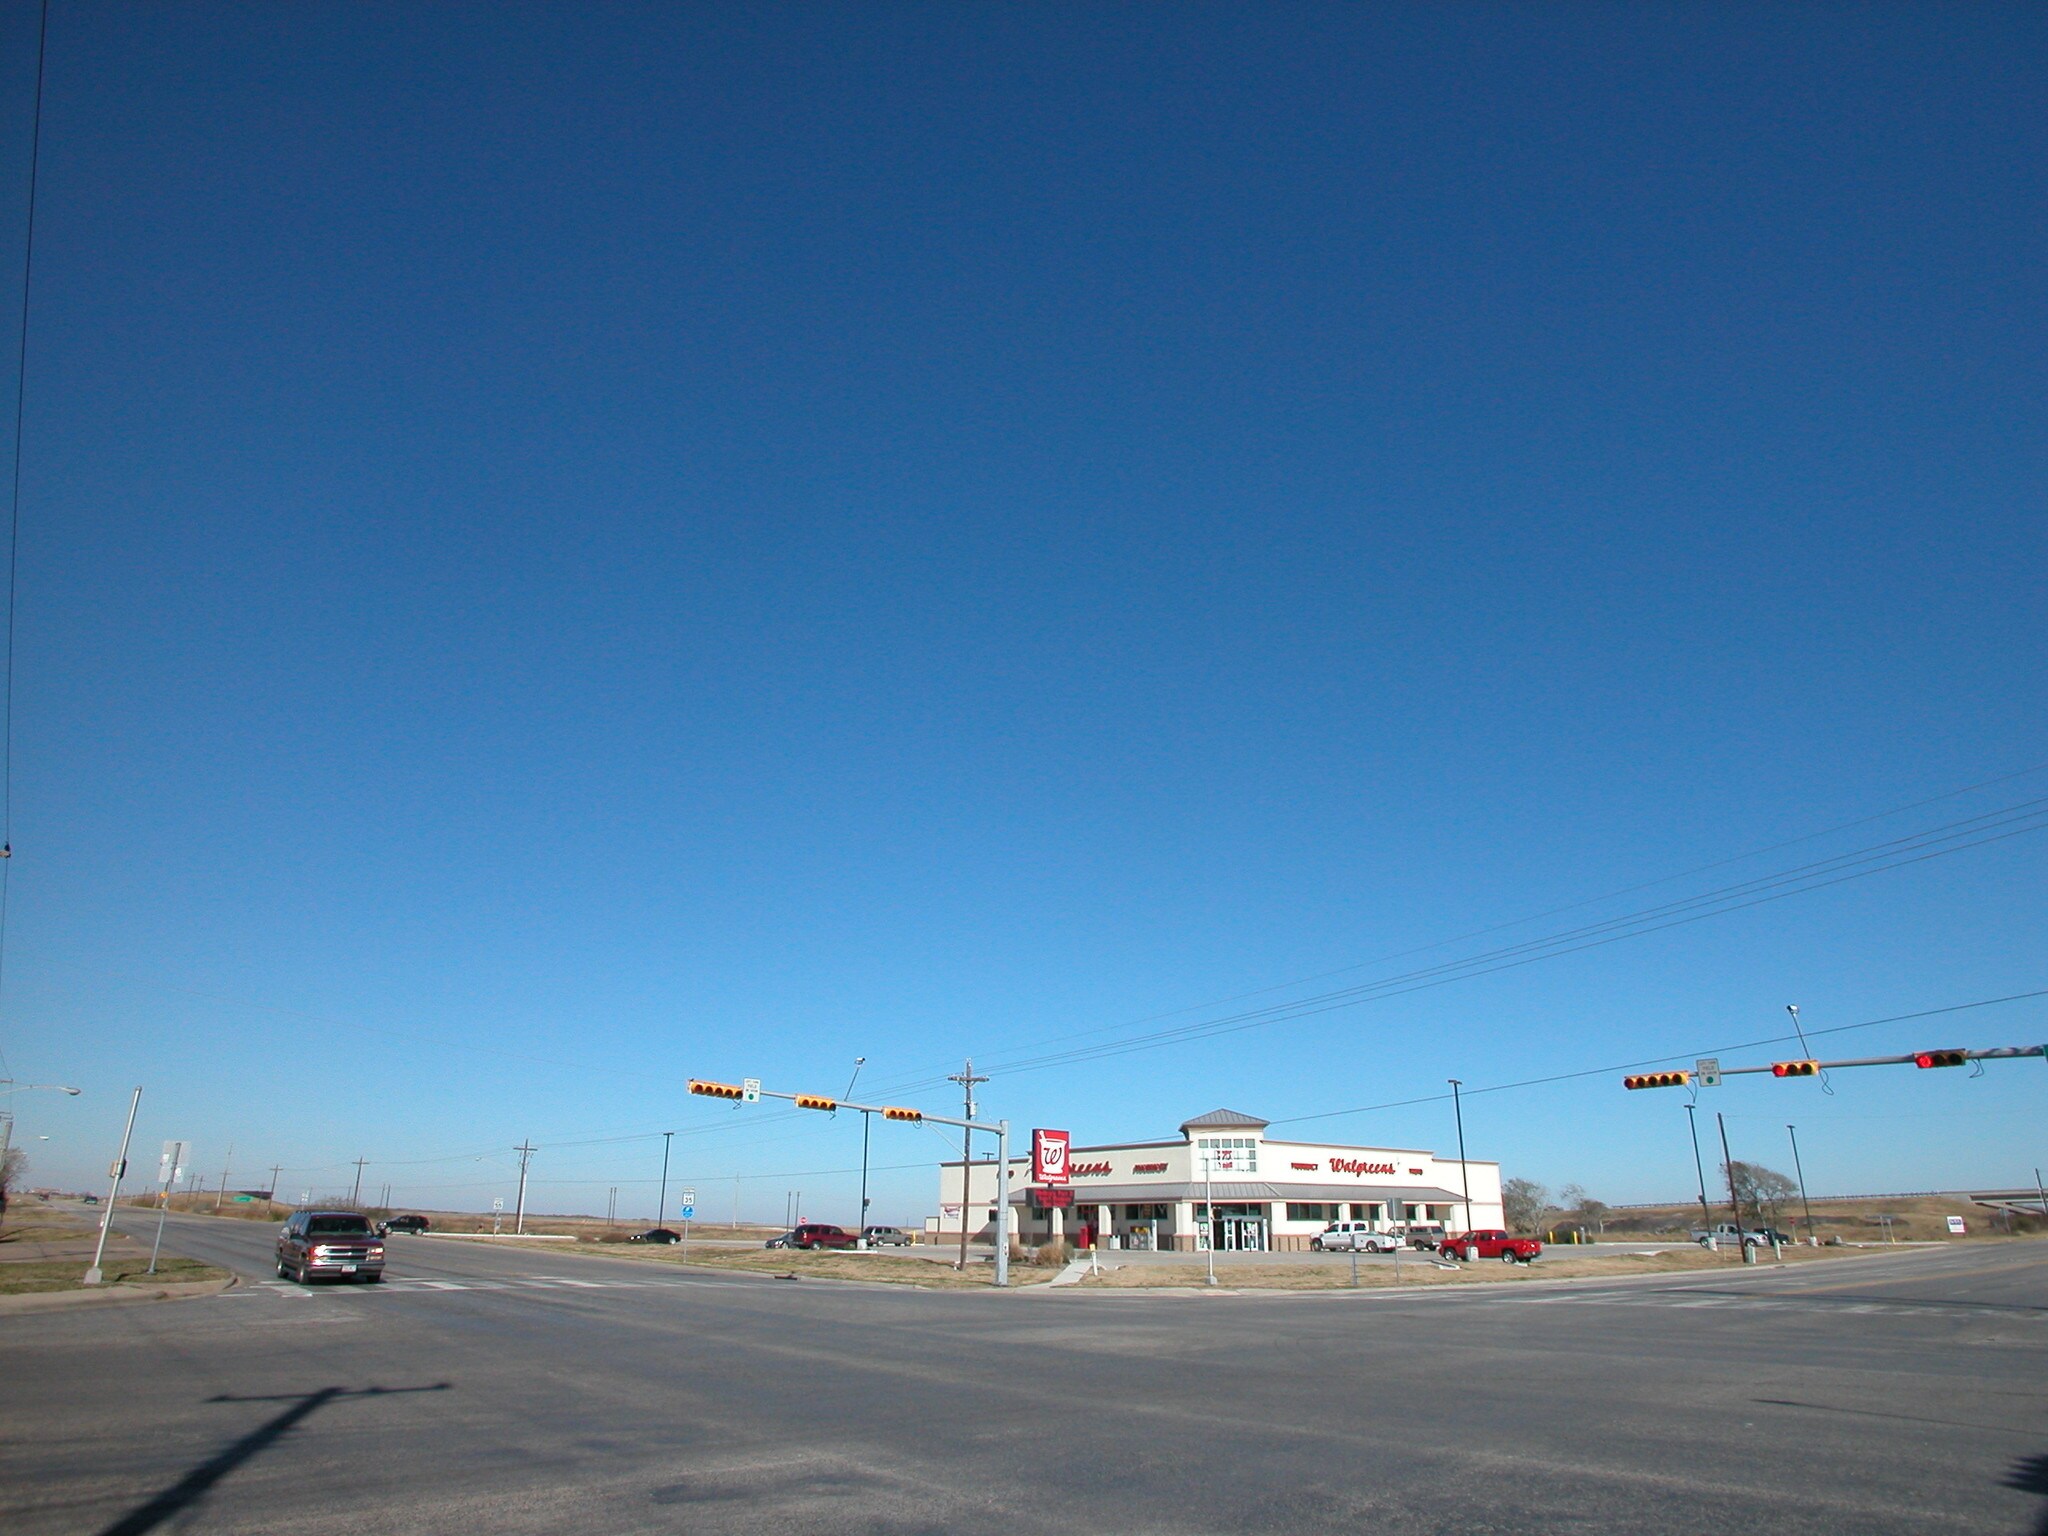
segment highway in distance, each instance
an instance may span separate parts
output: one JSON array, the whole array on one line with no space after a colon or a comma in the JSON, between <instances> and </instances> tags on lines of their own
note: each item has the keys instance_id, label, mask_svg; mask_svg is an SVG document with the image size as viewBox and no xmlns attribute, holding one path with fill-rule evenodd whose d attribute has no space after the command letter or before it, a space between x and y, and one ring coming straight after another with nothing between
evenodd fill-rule
<instances>
[{"instance_id":1,"label":"highway in distance","mask_svg":"<svg viewBox=\"0 0 2048 1536\"><path fill-rule=\"evenodd\" d=\"M244 1284L215 1299L0 1316L0 1507L9 1536L473 1531L514 1533L1411 1532L2048 1533L2048 1241L1983 1242L1807 1265L1428 1291L1237 1295L1049 1290L943 1292L737 1274L432 1239L392 1239L386 1284L305 1289L275 1281L268 1224L174 1216L166 1246L237 1269ZM121 1216L145 1236L155 1217Z\"/></svg>"}]
</instances>

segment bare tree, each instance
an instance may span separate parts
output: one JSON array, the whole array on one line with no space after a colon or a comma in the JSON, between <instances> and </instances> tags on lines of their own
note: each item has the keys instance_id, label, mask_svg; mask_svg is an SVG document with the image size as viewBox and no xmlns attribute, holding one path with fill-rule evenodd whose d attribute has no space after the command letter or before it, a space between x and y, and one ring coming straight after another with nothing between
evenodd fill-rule
<instances>
[{"instance_id":1,"label":"bare tree","mask_svg":"<svg viewBox=\"0 0 2048 1536\"><path fill-rule=\"evenodd\" d=\"M26 1152L21 1147L10 1147L4 1158L0 1158L0 1213L4 1213L10 1196L22 1181L27 1169L28 1161Z\"/></svg>"},{"instance_id":2,"label":"bare tree","mask_svg":"<svg viewBox=\"0 0 2048 1536\"><path fill-rule=\"evenodd\" d=\"M1505 1222L1512 1230L1523 1232L1533 1232L1539 1229L1542 1216L1548 1207L1549 1193L1545 1187L1530 1180L1518 1178L1506 1181L1501 1188Z\"/></svg>"},{"instance_id":3,"label":"bare tree","mask_svg":"<svg viewBox=\"0 0 2048 1536\"><path fill-rule=\"evenodd\" d=\"M1742 1207L1746 1205L1759 1225L1766 1224L1765 1210L1768 1205L1771 1223L1775 1223L1778 1204L1796 1192L1797 1186L1789 1177L1761 1165L1737 1160L1723 1165L1722 1173L1732 1187L1740 1217Z\"/></svg>"}]
</instances>

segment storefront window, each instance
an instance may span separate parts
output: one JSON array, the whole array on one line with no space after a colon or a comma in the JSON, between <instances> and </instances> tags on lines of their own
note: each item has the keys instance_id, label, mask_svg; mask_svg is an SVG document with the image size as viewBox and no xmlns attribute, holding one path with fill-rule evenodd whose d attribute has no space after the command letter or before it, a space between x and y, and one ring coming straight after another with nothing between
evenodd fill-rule
<instances>
[{"instance_id":1,"label":"storefront window","mask_svg":"<svg viewBox=\"0 0 2048 1536\"><path fill-rule=\"evenodd\" d=\"M1359 1203L1355 1202L1350 1205L1351 1219L1378 1222L1381 1218L1382 1206L1378 1203Z\"/></svg>"},{"instance_id":2,"label":"storefront window","mask_svg":"<svg viewBox=\"0 0 2048 1536\"><path fill-rule=\"evenodd\" d=\"M1286 1219L1295 1222L1333 1221L1339 1219L1339 1207L1334 1204L1289 1202L1286 1207Z\"/></svg>"},{"instance_id":3,"label":"storefront window","mask_svg":"<svg viewBox=\"0 0 2048 1536\"><path fill-rule=\"evenodd\" d=\"M1197 1139L1197 1149L1208 1160L1212 1173L1255 1173L1257 1169L1256 1151L1258 1142L1256 1138L1241 1136L1237 1137L1202 1137Z\"/></svg>"}]
</instances>

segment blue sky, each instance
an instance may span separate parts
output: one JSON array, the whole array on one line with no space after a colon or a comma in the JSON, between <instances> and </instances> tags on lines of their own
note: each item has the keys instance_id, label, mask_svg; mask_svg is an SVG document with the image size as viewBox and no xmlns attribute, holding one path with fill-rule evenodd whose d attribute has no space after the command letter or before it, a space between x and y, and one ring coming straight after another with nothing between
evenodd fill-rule
<instances>
[{"instance_id":1,"label":"blue sky","mask_svg":"<svg viewBox=\"0 0 2048 1536\"><path fill-rule=\"evenodd\" d=\"M1424 1099L1275 1132L1445 1147L1451 1075L1476 1089L1769 1039L1793 1002L1816 1029L2042 990L2043 838L2033 832L1610 944L1241 1030L1090 1060L1067 1053L1472 956L2048 797L2043 709L2044 16L2034 7L127 7L56 0L49 37L22 470L10 892L0 1039L8 1074L88 1090L14 1099L43 1175L82 1184L110 1157L129 1087L145 1085L139 1143L187 1135L209 1168L332 1193L360 1155L401 1204L478 1205L511 1192L512 1144L532 1137L537 1206L653 1211L664 1128L677 1131L671 1177L773 1219L794 1187L819 1219L852 1220L860 1125L690 1100L692 1074L836 1093L864 1055L863 1089L943 1110L963 1056L995 1069L984 1109L1091 1141L1153 1136L1220 1104L1280 1120ZM1739 1155L1779 1164L1792 1120L1816 1191L2004 1185L2048 1159L2039 1062L1968 1073L1869 1072L1713 1090ZM1618 1202L1688 1193L1680 1094L1623 1094L1616 1072L1470 1100L1472 1154ZM2048 1040L2048 998L1841 1034L1841 1055ZM5 246L21 252L35 9L4 8ZM939 1135L876 1128L875 1217L911 1221L931 1209Z\"/></svg>"}]
</instances>

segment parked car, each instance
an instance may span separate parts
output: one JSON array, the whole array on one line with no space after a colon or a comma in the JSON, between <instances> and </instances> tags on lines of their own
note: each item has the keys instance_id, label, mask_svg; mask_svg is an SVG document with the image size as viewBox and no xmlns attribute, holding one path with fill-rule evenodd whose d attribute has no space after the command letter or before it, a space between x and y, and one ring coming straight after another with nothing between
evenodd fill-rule
<instances>
[{"instance_id":1,"label":"parked car","mask_svg":"<svg viewBox=\"0 0 2048 1536\"><path fill-rule=\"evenodd\" d=\"M1346 1251L1390 1253L1401 1247L1401 1238L1393 1233L1375 1230L1368 1221L1338 1221L1331 1223L1320 1233L1311 1238L1310 1246L1313 1251Z\"/></svg>"},{"instance_id":2,"label":"parked car","mask_svg":"<svg viewBox=\"0 0 2048 1536\"><path fill-rule=\"evenodd\" d=\"M681 1234L671 1228L657 1227L633 1235L629 1240L633 1242L642 1242L656 1244L675 1244L681 1241Z\"/></svg>"},{"instance_id":3,"label":"parked car","mask_svg":"<svg viewBox=\"0 0 2048 1536\"><path fill-rule=\"evenodd\" d=\"M379 1235L386 1236L397 1234L419 1235L428 1232L430 1225L429 1220L423 1216L415 1214L405 1214L389 1218L378 1225Z\"/></svg>"},{"instance_id":4,"label":"parked car","mask_svg":"<svg viewBox=\"0 0 2048 1536\"><path fill-rule=\"evenodd\" d=\"M385 1265L385 1248L368 1218L357 1212L308 1210L295 1212L280 1231L276 1245L278 1275L304 1285L319 1276L376 1283L382 1281Z\"/></svg>"},{"instance_id":5,"label":"parked car","mask_svg":"<svg viewBox=\"0 0 2048 1536\"><path fill-rule=\"evenodd\" d=\"M1411 1223L1400 1229L1400 1234L1411 1248L1426 1251L1434 1250L1445 1236L1445 1226L1435 1223Z\"/></svg>"},{"instance_id":6,"label":"parked car","mask_svg":"<svg viewBox=\"0 0 2048 1536\"><path fill-rule=\"evenodd\" d=\"M1531 1262L1542 1253L1543 1245L1539 1239L1518 1237L1503 1229L1479 1229L1465 1233L1446 1237L1438 1243L1437 1251L1441 1256L1461 1261L1468 1261L1477 1258L1496 1258L1511 1264Z\"/></svg>"},{"instance_id":7,"label":"parked car","mask_svg":"<svg viewBox=\"0 0 2048 1536\"><path fill-rule=\"evenodd\" d=\"M1771 1228L1743 1229L1732 1223L1721 1223L1711 1228L1695 1229L1689 1233L1690 1239L1703 1247L1715 1247L1721 1244L1739 1244L1746 1247L1759 1247L1768 1245L1772 1242Z\"/></svg>"},{"instance_id":8,"label":"parked car","mask_svg":"<svg viewBox=\"0 0 2048 1536\"><path fill-rule=\"evenodd\" d=\"M786 1249L793 1246L792 1239L794 1234L790 1232L783 1232L765 1241L764 1248L771 1249Z\"/></svg>"},{"instance_id":9,"label":"parked car","mask_svg":"<svg viewBox=\"0 0 2048 1536\"><path fill-rule=\"evenodd\" d=\"M909 1246L911 1239L902 1229L893 1226L881 1225L871 1225L864 1228L861 1235L864 1242L870 1247Z\"/></svg>"},{"instance_id":10,"label":"parked car","mask_svg":"<svg viewBox=\"0 0 2048 1536\"><path fill-rule=\"evenodd\" d=\"M784 1246L812 1251L823 1249L853 1249L857 1243L855 1237L838 1226L821 1223L806 1223L795 1228L789 1233Z\"/></svg>"}]
</instances>

